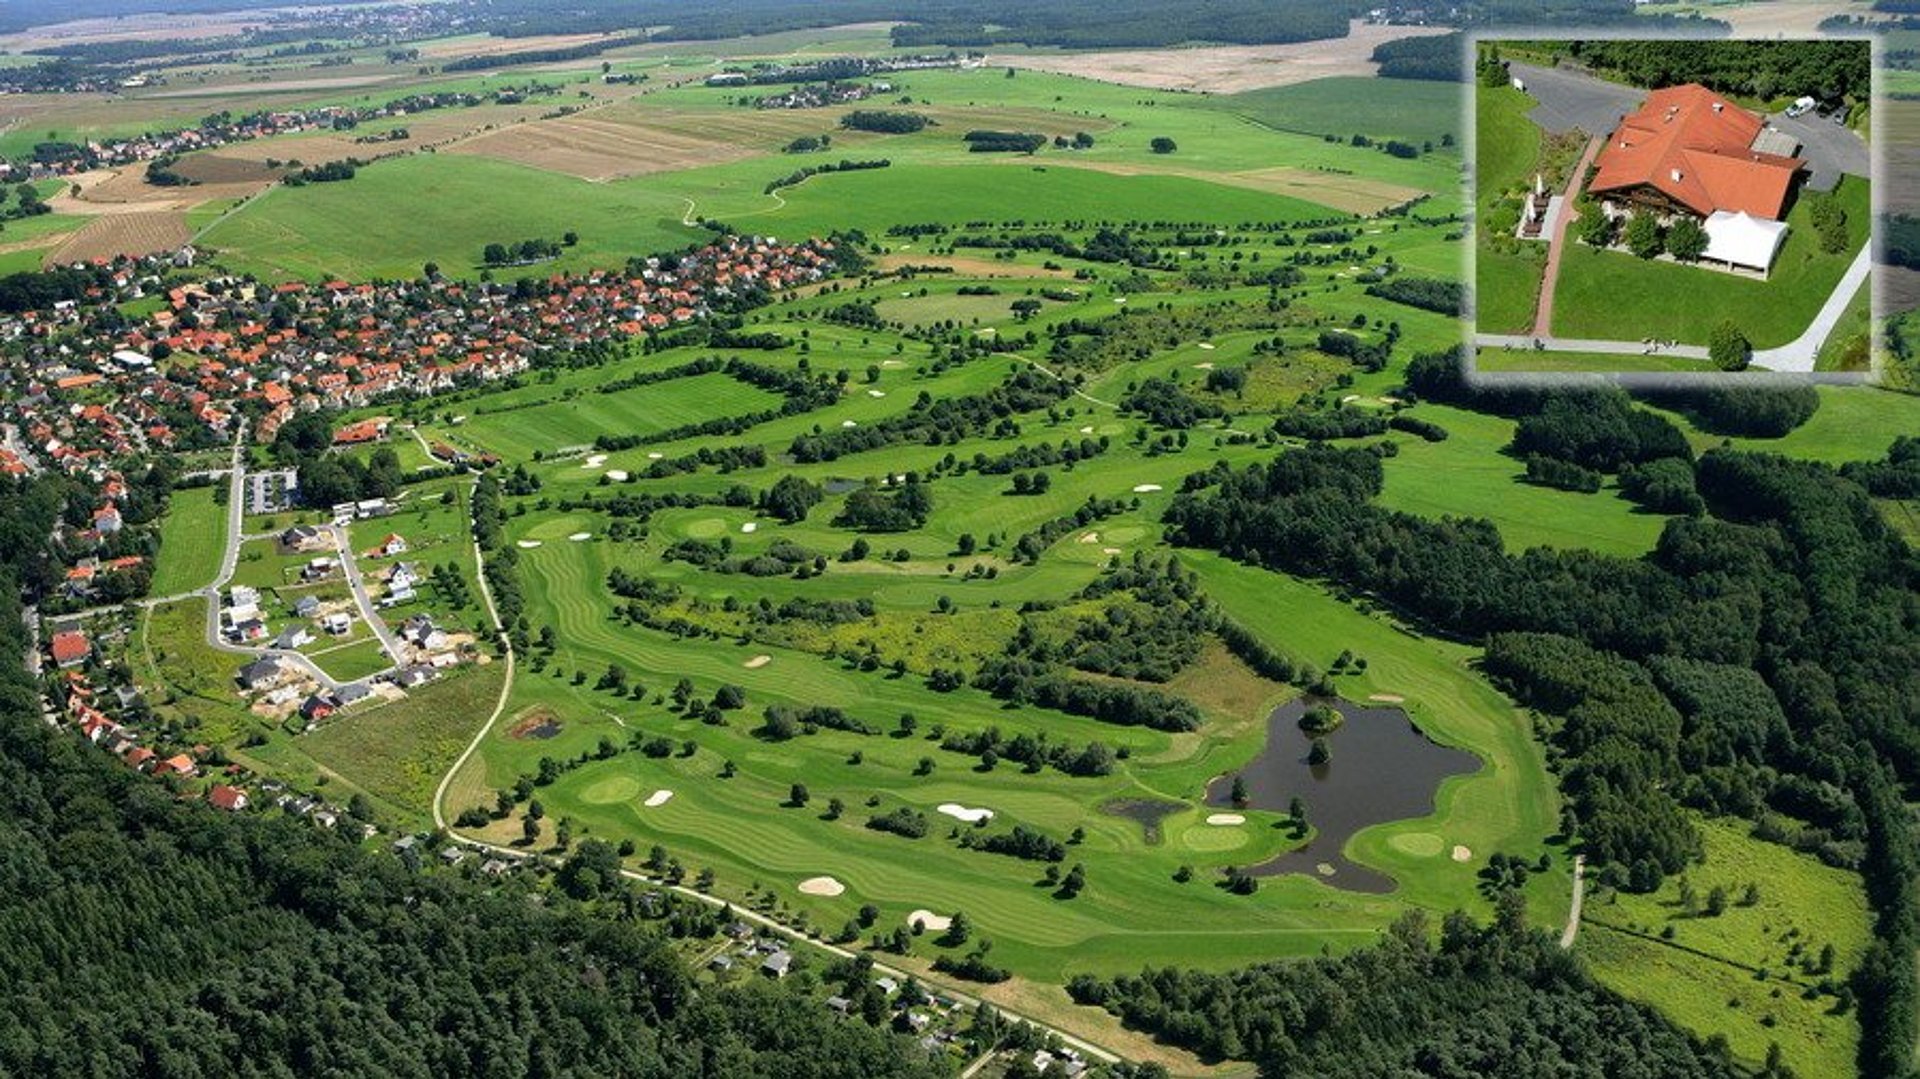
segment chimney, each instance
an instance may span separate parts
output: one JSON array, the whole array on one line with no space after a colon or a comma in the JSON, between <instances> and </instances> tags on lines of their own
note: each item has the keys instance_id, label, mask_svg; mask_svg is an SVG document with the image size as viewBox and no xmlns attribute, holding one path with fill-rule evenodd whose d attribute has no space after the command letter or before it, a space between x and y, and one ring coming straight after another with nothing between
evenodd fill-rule
<instances>
[{"instance_id":1,"label":"chimney","mask_svg":"<svg viewBox=\"0 0 1920 1079\"><path fill-rule=\"evenodd\" d=\"M1724 108L1724 102L1715 101L1712 105L1712 110L1717 114L1722 112Z\"/></svg>"},{"instance_id":2,"label":"chimney","mask_svg":"<svg viewBox=\"0 0 1920 1079\"><path fill-rule=\"evenodd\" d=\"M1671 180L1676 183L1682 182L1683 177L1683 173L1681 169L1677 168L1673 168L1670 173Z\"/></svg>"}]
</instances>

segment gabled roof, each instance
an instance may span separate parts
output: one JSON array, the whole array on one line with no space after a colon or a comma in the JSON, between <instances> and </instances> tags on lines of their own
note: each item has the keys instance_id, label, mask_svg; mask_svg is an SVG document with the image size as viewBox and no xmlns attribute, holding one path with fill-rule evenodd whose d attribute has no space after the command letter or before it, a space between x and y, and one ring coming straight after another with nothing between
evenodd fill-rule
<instances>
[{"instance_id":1,"label":"gabled roof","mask_svg":"<svg viewBox=\"0 0 1920 1079\"><path fill-rule=\"evenodd\" d=\"M1601 193L1645 185L1654 187L1702 216L1723 210L1778 220L1795 173L1805 164L1800 159L1755 151L1751 146L1764 129L1761 118L1694 82L1654 91L1638 111L1625 116L1597 157L1598 171L1588 190Z\"/></svg>"}]
</instances>

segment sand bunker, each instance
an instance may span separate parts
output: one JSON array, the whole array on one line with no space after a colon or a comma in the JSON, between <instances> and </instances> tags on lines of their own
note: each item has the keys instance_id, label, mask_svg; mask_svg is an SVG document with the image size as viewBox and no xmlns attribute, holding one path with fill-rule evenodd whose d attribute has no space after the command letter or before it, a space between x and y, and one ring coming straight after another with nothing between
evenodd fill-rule
<instances>
[{"instance_id":1,"label":"sand bunker","mask_svg":"<svg viewBox=\"0 0 1920 1079\"><path fill-rule=\"evenodd\" d=\"M765 666L773 660L770 655L762 654L752 657L743 663L743 667L750 669L757 669Z\"/></svg>"},{"instance_id":2,"label":"sand bunker","mask_svg":"<svg viewBox=\"0 0 1920 1079\"><path fill-rule=\"evenodd\" d=\"M663 805L674 796L671 790L657 790L648 797L644 804L648 807L657 807Z\"/></svg>"},{"instance_id":3,"label":"sand bunker","mask_svg":"<svg viewBox=\"0 0 1920 1079\"><path fill-rule=\"evenodd\" d=\"M857 426L856 421L850 419L848 420L842 420L842 428L852 428Z\"/></svg>"},{"instance_id":4,"label":"sand bunker","mask_svg":"<svg viewBox=\"0 0 1920 1079\"><path fill-rule=\"evenodd\" d=\"M587 532L577 532L569 535L568 539L573 542L581 542L591 539L591 533Z\"/></svg>"},{"instance_id":5,"label":"sand bunker","mask_svg":"<svg viewBox=\"0 0 1920 1079\"><path fill-rule=\"evenodd\" d=\"M664 454L658 451L654 451L647 454L647 459L652 460L659 460L664 458Z\"/></svg>"},{"instance_id":6,"label":"sand bunker","mask_svg":"<svg viewBox=\"0 0 1920 1079\"><path fill-rule=\"evenodd\" d=\"M1215 344L1208 342L1202 342L1197 345L1199 349L1211 351L1217 348Z\"/></svg>"},{"instance_id":7,"label":"sand bunker","mask_svg":"<svg viewBox=\"0 0 1920 1079\"><path fill-rule=\"evenodd\" d=\"M938 812L969 823L976 823L991 819L994 815L993 811L983 808L971 808L955 803L943 803L936 808Z\"/></svg>"},{"instance_id":8,"label":"sand bunker","mask_svg":"<svg viewBox=\"0 0 1920 1079\"><path fill-rule=\"evenodd\" d=\"M1237 813L1212 813L1206 819L1206 824L1216 826L1232 826L1245 824L1246 820L1244 815Z\"/></svg>"},{"instance_id":9,"label":"sand bunker","mask_svg":"<svg viewBox=\"0 0 1920 1079\"><path fill-rule=\"evenodd\" d=\"M943 931L949 928L951 924L951 917L938 915L924 909L916 909L907 916L907 924L911 926L917 924L926 930L935 931Z\"/></svg>"},{"instance_id":10,"label":"sand bunker","mask_svg":"<svg viewBox=\"0 0 1920 1079\"><path fill-rule=\"evenodd\" d=\"M740 527L741 533L754 533L757 529L757 522L745 522Z\"/></svg>"},{"instance_id":11,"label":"sand bunker","mask_svg":"<svg viewBox=\"0 0 1920 1079\"><path fill-rule=\"evenodd\" d=\"M1192 366L1196 369L1210 371L1215 369L1215 365L1210 361L1197 363Z\"/></svg>"},{"instance_id":12,"label":"sand bunker","mask_svg":"<svg viewBox=\"0 0 1920 1079\"><path fill-rule=\"evenodd\" d=\"M629 473L622 470L610 470L604 474L610 481L617 482L625 482L629 477Z\"/></svg>"},{"instance_id":13,"label":"sand bunker","mask_svg":"<svg viewBox=\"0 0 1920 1079\"><path fill-rule=\"evenodd\" d=\"M874 398L884 398L887 394L883 391L875 389L869 389L867 392L868 396Z\"/></svg>"},{"instance_id":14,"label":"sand bunker","mask_svg":"<svg viewBox=\"0 0 1920 1079\"><path fill-rule=\"evenodd\" d=\"M797 890L805 895L832 897L841 895L845 890L845 886L832 876L816 876L800 882L797 886Z\"/></svg>"},{"instance_id":15,"label":"sand bunker","mask_svg":"<svg viewBox=\"0 0 1920 1079\"><path fill-rule=\"evenodd\" d=\"M517 546L523 549L534 549L542 546L541 541L535 540L522 540L517 542Z\"/></svg>"},{"instance_id":16,"label":"sand bunker","mask_svg":"<svg viewBox=\"0 0 1920 1079\"><path fill-rule=\"evenodd\" d=\"M1091 544L1099 542L1099 534L1096 532L1089 532L1081 536L1077 542L1087 544Z\"/></svg>"},{"instance_id":17,"label":"sand bunker","mask_svg":"<svg viewBox=\"0 0 1920 1079\"><path fill-rule=\"evenodd\" d=\"M1079 433L1084 434L1092 434L1094 431L1094 427L1090 425L1084 426L1079 429Z\"/></svg>"},{"instance_id":18,"label":"sand bunker","mask_svg":"<svg viewBox=\"0 0 1920 1079\"><path fill-rule=\"evenodd\" d=\"M1472 851L1467 846L1461 845L1456 845L1452 847L1451 856L1454 861L1463 863L1472 859Z\"/></svg>"},{"instance_id":19,"label":"sand bunker","mask_svg":"<svg viewBox=\"0 0 1920 1079\"><path fill-rule=\"evenodd\" d=\"M1101 551L1105 554L1113 555L1122 553L1122 549L1117 547L1104 547Z\"/></svg>"},{"instance_id":20,"label":"sand bunker","mask_svg":"<svg viewBox=\"0 0 1920 1079\"><path fill-rule=\"evenodd\" d=\"M597 454L588 457L583 463L581 467L588 469L597 468L603 465L607 459L607 455L603 454Z\"/></svg>"},{"instance_id":21,"label":"sand bunker","mask_svg":"<svg viewBox=\"0 0 1920 1079\"><path fill-rule=\"evenodd\" d=\"M1157 484L1143 483L1134 486L1132 489L1134 493L1149 493L1162 491L1163 487Z\"/></svg>"},{"instance_id":22,"label":"sand bunker","mask_svg":"<svg viewBox=\"0 0 1920 1079\"><path fill-rule=\"evenodd\" d=\"M1404 703L1405 698L1401 695L1384 693L1370 695L1367 699L1371 702L1397 704Z\"/></svg>"}]
</instances>

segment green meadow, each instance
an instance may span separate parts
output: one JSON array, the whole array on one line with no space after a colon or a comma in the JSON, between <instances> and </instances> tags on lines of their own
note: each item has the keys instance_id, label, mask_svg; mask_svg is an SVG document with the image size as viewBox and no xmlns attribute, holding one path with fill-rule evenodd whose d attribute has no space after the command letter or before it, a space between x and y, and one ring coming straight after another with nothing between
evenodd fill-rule
<instances>
[{"instance_id":1,"label":"green meadow","mask_svg":"<svg viewBox=\"0 0 1920 1079\"><path fill-rule=\"evenodd\" d=\"M213 486L180 490L172 493L160 533L160 549L155 557L151 593L158 596L170 596L211 585L219 569L225 536L226 515L224 508L216 505Z\"/></svg>"},{"instance_id":2,"label":"green meadow","mask_svg":"<svg viewBox=\"0 0 1920 1079\"><path fill-rule=\"evenodd\" d=\"M1462 93L1459 85L1435 81L1401 79L1382 81L1371 78L1342 76L1207 98L1207 104L1237 113L1276 130L1349 139L1357 133L1376 139L1396 138L1420 144L1431 143L1438 146L1449 136L1457 143L1462 137Z\"/></svg>"},{"instance_id":3,"label":"green meadow","mask_svg":"<svg viewBox=\"0 0 1920 1079\"><path fill-rule=\"evenodd\" d=\"M1722 1033L1737 1057L1757 1067L1776 1043L1786 1064L1801 1076L1851 1074L1859 1036L1858 1023L1836 1001L1835 990L1858 963L1870 939L1869 914L1858 874L1825 866L1814 858L1749 836L1750 824L1713 819L1699 823L1706 846L1703 862L1649 896L1609 892L1589 898L1578 947L1602 982L1629 997L1652 1004L1700 1034ZM1713 913L1714 893L1721 894L1722 910Z\"/></svg>"}]
</instances>

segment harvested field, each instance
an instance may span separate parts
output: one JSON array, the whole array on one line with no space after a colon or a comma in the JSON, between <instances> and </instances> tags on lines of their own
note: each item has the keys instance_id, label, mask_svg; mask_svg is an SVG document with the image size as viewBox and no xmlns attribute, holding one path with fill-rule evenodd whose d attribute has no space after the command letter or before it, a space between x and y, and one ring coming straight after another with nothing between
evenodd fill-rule
<instances>
[{"instance_id":1,"label":"harvested field","mask_svg":"<svg viewBox=\"0 0 1920 1079\"><path fill-rule=\"evenodd\" d=\"M218 152L192 154L181 158L174 170L201 185L216 185L241 183L270 182L279 178L282 170L270 169L261 160L248 160Z\"/></svg>"},{"instance_id":2,"label":"harvested field","mask_svg":"<svg viewBox=\"0 0 1920 1079\"><path fill-rule=\"evenodd\" d=\"M188 87L145 95L149 100L159 100L224 96L240 93L247 94L262 94L322 92L363 88L393 81L400 76L396 74L366 75L341 78L314 78L274 80L255 82L224 83L195 87Z\"/></svg>"},{"instance_id":3,"label":"harvested field","mask_svg":"<svg viewBox=\"0 0 1920 1079\"><path fill-rule=\"evenodd\" d=\"M992 65L1053 72L1121 84L1161 89L1227 93L1302 82L1333 76L1373 76L1377 68L1369 59L1374 48L1381 43L1411 36L1431 36L1449 32L1448 28L1370 25L1354 20L1346 38L1281 45L1203 47L1187 49L1128 50L1076 53L994 54L989 61Z\"/></svg>"},{"instance_id":4,"label":"harvested field","mask_svg":"<svg viewBox=\"0 0 1920 1079\"><path fill-rule=\"evenodd\" d=\"M733 143L634 124L619 123L594 116L577 116L518 125L466 139L448 152L483 156L562 173L597 182L723 163L751 156L754 151Z\"/></svg>"},{"instance_id":5,"label":"harvested field","mask_svg":"<svg viewBox=\"0 0 1920 1079\"><path fill-rule=\"evenodd\" d=\"M1066 167L1084 168L1122 176L1169 175L1286 196L1349 212L1367 214L1406 202L1424 193L1421 189L1334 172L1290 166L1234 172L1208 172L1203 170L1112 162L1056 161L1049 163ZM1018 162L995 162L1010 165Z\"/></svg>"},{"instance_id":6,"label":"harvested field","mask_svg":"<svg viewBox=\"0 0 1920 1079\"><path fill-rule=\"evenodd\" d=\"M626 36L590 33L499 38L480 35L469 35L424 42L418 46L423 57L441 61L462 57L483 56L556 48L568 48L579 45Z\"/></svg>"},{"instance_id":7,"label":"harvested field","mask_svg":"<svg viewBox=\"0 0 1920 1079\"><path fill-rule=\"evenodd\" d=\"M839 129L839 120L850 108L796 110L702 109L663 107L614 106L596 114L596 118L613 123L706 140L717 140L767 152L778 151L798 136L831 133L835 150L883 139L877 134Z\"/></svg>"},{"instance_id":8,"label":"harvested field","mask_svg":"<svg viewBox=\"0 0 1920 1079\"><path fill-rule=\"evenodd\" d=\"M206 182L188 187L161 187L146 183L143 169L103 169L68 177L68 188L47 199L56 212L87 215L141 214L164 211L185 211L208 201L251 197L271 185L271 178L264 174L254 180L229 182ZM76 197L72 192L77 187L81 193Z\"/></svg>"},{"instance_id":9,"label":"harvested field","mask_svg":"<svg viewBox=\"0 0 1920 1079\"><path fill-rule=\"evenodd\" d=\"M191 236L184 213L172 210L103 214L67 238L47 255L42 264L52 266L125 254L136 255L175 250L188 242Z\"/></svg>"}]
</instances>

